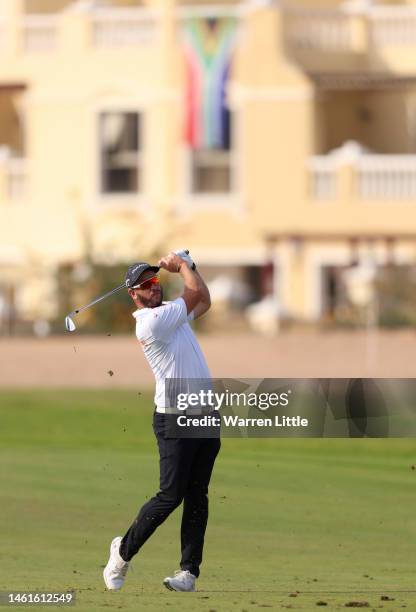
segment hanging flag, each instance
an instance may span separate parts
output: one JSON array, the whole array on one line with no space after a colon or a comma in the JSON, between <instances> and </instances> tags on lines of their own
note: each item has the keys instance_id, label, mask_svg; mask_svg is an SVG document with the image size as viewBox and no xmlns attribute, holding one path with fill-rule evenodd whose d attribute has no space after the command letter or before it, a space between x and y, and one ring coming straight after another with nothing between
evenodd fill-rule
<instances>
[{"instance_id":1,"label":"hanging flag","mask_svg":"<svg viewBox=\"0 0 416 612\"><path fill-rule=\"evenodd\" d=\"M226 106L226 86L229 74L231 58L234 47L237 23L235 18L194 18L186 21L184 25L184 46L186 65L186 93L185 140L193 149L229 149L230 128L229 123L229 112Z\"/></svg>"}]
</instances>

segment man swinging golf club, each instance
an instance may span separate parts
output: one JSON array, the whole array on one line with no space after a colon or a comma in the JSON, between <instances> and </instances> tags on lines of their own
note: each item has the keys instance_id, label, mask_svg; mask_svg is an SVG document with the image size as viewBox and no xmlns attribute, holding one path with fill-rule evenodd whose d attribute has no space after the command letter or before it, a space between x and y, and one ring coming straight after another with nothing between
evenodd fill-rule
<instances>
[{"instance_id":1,"label":"man swinging golf club","mask_svg":"<svg viewBox=\"0 0 416 612\"><path fill-rule=\"evenodd\" d=\"M146 263L136 263L127 270L126 281L129 293L138 309L132 314L136 320L136 334L155 376L156 386L153 428L157 440L160 458L160 491L143 505L134 521L124 536L114 538L111 544L109 561L103 572L105 583L108 589L117 590L123 585L130 561L160 524L183 502L183 510L181 528L181 553L180 570L176 571L174 576L165 578L164 584L168 589L176 591L194 591L202 558L204 539L208 516L208 488L214 463L220 448L220 438L173 438L165 436L166 421L169 417L165 397L165 378L182 378L205 379L211 377L207 365L189 322L205 313L210 307L209 291L186 250L176 253L172 252L160 260L158 266L152 266ZM159 268L181 275L184 282L183 295L175 300L163 303L163 291L157 276Z\"/></svg>"}]
</instances>

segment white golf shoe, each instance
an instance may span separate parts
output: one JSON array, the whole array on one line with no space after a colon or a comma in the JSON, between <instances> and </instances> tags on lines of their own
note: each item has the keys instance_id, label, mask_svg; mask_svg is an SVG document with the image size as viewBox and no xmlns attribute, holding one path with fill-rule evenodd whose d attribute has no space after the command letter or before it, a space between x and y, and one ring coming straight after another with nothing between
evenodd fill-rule
<instances>
[{"instance_id":1,"label":"white golf shoe","mask_svg":"<svg viewBox=\"0 0 416 612\"><path fill-rule=\"evenodd\" d=\"M120 535L112 540L110 548L110 558L103 572L104 581L108 590L119 590L123 585L129 566L129 562L124 561L119 554L119 549L122 538Z\"/></svg>"},{"instance_id":2,"label":"white golf shoe","mask_svg":"<svg viewBox=\"0 0 416 612\"><path fill-rule=\"evenodd\" d=\"M184 592L195 592L195 583L196 577L187 570L176 570L174 577L166 577L162 583L170 590Z\"/></svg>"}]
</instances>

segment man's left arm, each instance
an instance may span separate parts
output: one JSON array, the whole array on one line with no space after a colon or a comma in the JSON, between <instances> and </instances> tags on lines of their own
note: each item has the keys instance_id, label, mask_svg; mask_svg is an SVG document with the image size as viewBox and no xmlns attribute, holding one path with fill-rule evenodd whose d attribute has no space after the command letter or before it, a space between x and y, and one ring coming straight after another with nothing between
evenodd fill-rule
<instances>
[{"instance_id":1,"label":"man's left arm","mask_svg":"<svg viewBox=\"0 0 416 612\"><path fill-rule=\"evenodd\" d=\"M189 320L194 320L207 312L211 306L211 302L209 290L205 282L197 270L188 249L181 249L174 252L185 260L188 266L193 272L198 282L198 290L201 296L200 300L189 314L188 317Z\"/></svg>"},{"instance_id":2,"label":"man's left arm","mask_svg":"<svg viewBox=\"0 0 416 612\"><path fill-rule=\"evenodd\" d=\"M193 319L197 319L208 311L211 305L211 302L209 290L205 282L197 270L195 270L194 273L198 278L198 280L200 287L201 296L200 300L195 307L192 312L193 316Z\"/></svg>"}]
</instances>

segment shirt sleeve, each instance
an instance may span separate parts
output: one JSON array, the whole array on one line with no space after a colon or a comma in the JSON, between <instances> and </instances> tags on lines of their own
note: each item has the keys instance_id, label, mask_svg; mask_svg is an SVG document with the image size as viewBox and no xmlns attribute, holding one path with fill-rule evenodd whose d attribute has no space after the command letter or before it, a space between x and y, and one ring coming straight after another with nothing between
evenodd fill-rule
<instances>
[{"instance_id":1,"label":"shirt sleeve","mask_svg":"<svg viewBox=\"0 0 416 612\"><path fill-rule=\"evenodd\" d=\"M176 329L183 324L187 322L188 317L186 304L182 298L178 298L171 302L153 309L151 315L149 324L153 336L158 339L163 341L167 341Z\"/></svg>"}]
</instances>

